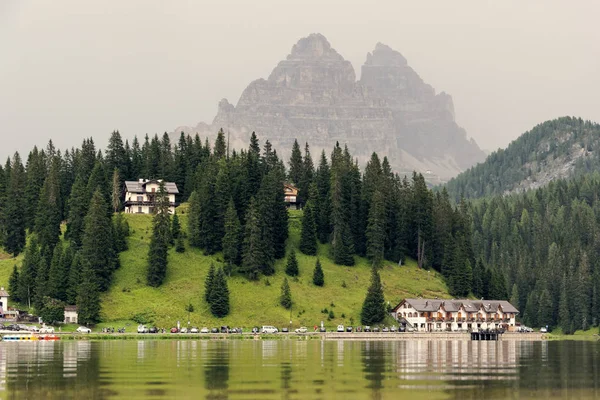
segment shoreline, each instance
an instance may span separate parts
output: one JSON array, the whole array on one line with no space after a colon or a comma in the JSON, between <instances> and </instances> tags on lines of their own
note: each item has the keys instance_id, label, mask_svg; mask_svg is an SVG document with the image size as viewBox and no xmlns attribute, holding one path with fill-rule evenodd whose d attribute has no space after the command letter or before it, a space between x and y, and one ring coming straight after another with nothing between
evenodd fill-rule
<instances>
[{"instance_id":1,"label":"shoreline","mask_svg":"<svg viewBox=\"0 0 600 400\"><path fill-rule=\"evenodd\" d=\"M395 341L418 340L462 340L471 341L470 333L448 332L425 332L397 333L333 332L315 332L301 334L295 333L260 334L245 333L239 334L215 333L202 334L178 333L159 333L155 334L145 333L95 333L87 334L63 332L53 334L63 340L88 340L92 341L111 340L293 340L352 341ZM561 338L549 336L550 335L535 332L531 333L503 333L498 341L530 341L561 340ZM20 334L20 332L13 332L9 334ZM30 332L22 332L23 335Z\"/></svg>"}]
</instances>

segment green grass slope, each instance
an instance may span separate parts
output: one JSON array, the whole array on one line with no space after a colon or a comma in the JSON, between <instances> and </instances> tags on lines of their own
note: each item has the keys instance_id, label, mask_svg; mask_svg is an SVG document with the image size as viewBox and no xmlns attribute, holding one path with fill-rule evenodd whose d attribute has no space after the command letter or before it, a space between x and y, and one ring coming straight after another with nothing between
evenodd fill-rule
<instances>
[{"instance_id":1,"label":"green grass slope","mask_svg":"<svg viewBox=\"0 0 600 400\"><path fill-rule=\"evenodd\" d=\"M357 258L357 266L345 267L334 265L328 257L328 246L320 246L319 253L325 276L325 287L317 287L312 284L312 274L316 258L297 252L300 274L297 280L289 279L294 304L291 312L280 306L278 301L285 268L285 259L276 262L276 275L253 282L234 274L229 280L231 314L223 319L213 317L203 299L205 277L211 262L221 265L222 255L204 256L201 250L188 247L185 253L180 254L171 249L169 253L169 265L165 283L159 289L146 286L147 253L152 229L151 225L152 217L147 215L126 215L131 229L129 249L121 254L121 268L115 273L112 288L102 296L102 319L109 325L117 326L139 314L150 315L158 327L172 327L179 321L185 326L188 319L186 305L191 303L195 310L188 316L192 326L217 326L224 325L248 327L266 324L287 327L291 318L294 328L301 325L312 326L323 320L327 326L341 324L360 324L360 311L370 277L370 269L367 259ZM381 272L386 298L393 305L403 298L408 296L449 297L446 286L439 274L419 269L412 260L405 266L385 265ZM301 211L290 211L290 238L288 242L288 250L299 243ZM336 318L327 322L327 315L320 312L326 308L334 312ZM187 222L186 215L180 215L185 230Z\"/></svg>"}]
</instances>

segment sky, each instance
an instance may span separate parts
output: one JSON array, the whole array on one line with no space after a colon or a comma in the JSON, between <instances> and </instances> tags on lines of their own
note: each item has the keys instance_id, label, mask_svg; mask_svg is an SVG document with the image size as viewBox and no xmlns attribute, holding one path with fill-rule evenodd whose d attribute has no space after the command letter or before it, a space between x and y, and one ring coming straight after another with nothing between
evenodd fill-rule
<instances>
[{"instance_id":1,"label":"sky","mask_svg":"<svg viewBox=\"0 0 600 400\"><path fill-rule=\"evenodd\" d=\"M0 157L4 158L16 151L27 153L34 144L43 147L51 137L58 148L79 146L84 137L91 137L103 149L111 132L118 129L125 138L170 131L181 125L196 125L199 121L212 122L219 100L226 97L233 105L251 80L266 78L277 63L285 58L298 39L316 31L323 34L341 55L353 64L358 78L367 53L380 41L401 52L420 76L437 90L453 95L457 122L485 150L496 150L545 120L572 115L600 122L600 30L598 26L600 0L436 0L361 0L253 0L106 0L93 2L77 0L0 0Z\"/></svg>"}]
</instances>

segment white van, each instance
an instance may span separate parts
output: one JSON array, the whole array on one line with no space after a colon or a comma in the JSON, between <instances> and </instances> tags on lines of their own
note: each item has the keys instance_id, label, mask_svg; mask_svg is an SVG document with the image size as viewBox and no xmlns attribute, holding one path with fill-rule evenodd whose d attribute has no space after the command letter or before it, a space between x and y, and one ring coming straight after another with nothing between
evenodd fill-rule
<instances>
[{"instance_id":1,"label":"white van","mask_svg":"<svg viewBox=\"0 0 600 400\"><path fill-rule=\"evenodd\" d=\"M337 332L345 332L344 326L342 325L338 325L337 328Z\"/></svg>"},{"instance_id":2,"label":"white van","mask_svg":"<svg viewBox=\"0 0 600 400\"><path fill-rule=\"evenodd\" d=\"M261 333L266 333L270 334L274 333L278 333L278 329L276 327L272 326L262 326Z\"/></svg>"}]
</instances>

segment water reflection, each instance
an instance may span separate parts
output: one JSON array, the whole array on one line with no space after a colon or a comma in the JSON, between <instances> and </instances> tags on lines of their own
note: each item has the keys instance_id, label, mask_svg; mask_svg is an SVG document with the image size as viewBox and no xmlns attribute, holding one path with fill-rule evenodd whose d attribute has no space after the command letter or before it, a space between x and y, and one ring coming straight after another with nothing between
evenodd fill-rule
<instances>
[{"instance_id":1,"label":"water reflection","mask_svg":"<svg viewBox=\"0 0 600 400\"><path fill-rule=\"evenodd\" d=\"M0 398L80 398L91 399L118 398L237 399L241 398L282 399L326 398L381 399L402 397L467 399L498 398L600 398L600 348L597 342L526 342L512 341L488 342L418 340L362 342L340 341L248 340L146 341L0 343Z\"/></svg>"}]
</instances>

